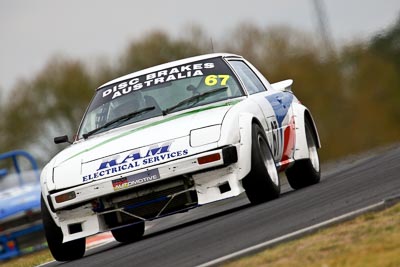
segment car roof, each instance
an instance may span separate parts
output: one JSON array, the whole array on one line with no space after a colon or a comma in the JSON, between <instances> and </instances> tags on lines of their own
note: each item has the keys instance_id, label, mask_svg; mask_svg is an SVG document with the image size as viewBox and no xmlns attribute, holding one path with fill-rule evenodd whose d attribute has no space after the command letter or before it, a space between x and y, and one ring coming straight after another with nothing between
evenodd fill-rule
<instances>
[{"instance_id":1,"label":"car roof","mask_svg":"<svg viewBox=\"0 0 400 267\"><path fill-rule=\"evenodd\" d=\"M148 73L155 72L165 69L174 67L175 66L186 64L197 61L204 60L211 58L221 57L225 58L229 57L232 58L243 58L240 56L235 54L225 53L210 53L212 54L208 54L197 56L191 57L170 62L158 65L141 70L122 76L112 80L104 84L97 88L98 89L102 88L109 85L122 81L135 77L143 75Z\"/></svg>"}]
</instances>

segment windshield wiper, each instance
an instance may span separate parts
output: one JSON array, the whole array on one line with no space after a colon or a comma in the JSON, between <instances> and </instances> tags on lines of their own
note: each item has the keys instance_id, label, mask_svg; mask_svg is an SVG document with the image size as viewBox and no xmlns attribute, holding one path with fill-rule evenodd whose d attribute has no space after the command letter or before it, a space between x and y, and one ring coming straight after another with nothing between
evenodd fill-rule
<instances>
[{"instance_id":1,"label":"windshield wiper","mask_svg":"<svg viewBox=\"0 0 400 267\"><path fill-rule=\"evenodd\" d=\"M164 116L171 112L173 110L183 105L184 104L189 103L193 101L198 100L194 103L196 103L201 100L201 99L219 92L223 90L225 90L229 87L223 87L202 93L201 94L190 97L179 102L175 105L162 111L162 112Z\"/></svg>"},{"instance_id":2,"label":"windshield wiper","mask_svg":"<svg viewBox=\"0 0 400 267\"><path fill-rule=\"evenodd\" d=\"M118 122L125 121L130 119L138 115L155 109L155 106L149 106L151 107L147 107L134 112L129 113L120 117L118 117L93 130L90 131L82 135L84 139L86 139L90 136L99 131L102 129L104 129Z\"/></svg>"}]
</instances>

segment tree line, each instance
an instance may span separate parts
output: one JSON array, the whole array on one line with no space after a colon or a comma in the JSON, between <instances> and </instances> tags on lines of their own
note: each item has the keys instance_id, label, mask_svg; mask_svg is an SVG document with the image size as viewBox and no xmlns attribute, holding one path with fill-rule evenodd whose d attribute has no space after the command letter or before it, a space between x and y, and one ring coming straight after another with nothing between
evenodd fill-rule
<instances>
[{"instance_id":1,"label":"tree line","mask_svg":"<svg viewBox=\"0 0 400 267\"><path fill-rule=\"evenodd\" d=\"M334 51L327 48L312 35L282 26L262 28L249 24L238 25L228 38L219 42L213 41L213 51L218 52L228 52L242 55L256 66L267 78L271 83L290 78L294 80L293 90L302 102L311 109L318 126L323 147L321 154L322 160L327 160L358 152L398 141L400 134L400 47L398 43L400 36L400 19L385 31L367 41L354 42L339 47ZM139 40L129 44L114 63L100 62L94 69L78 59L55 57L49 60L46 66L35 76L18 82L7 94L0 94L0 134L1 152L16 149L26 149L34 154L42 164L64 147L53 144L52 138L63 134L74 135L87 105L98 86L112 79L144 68L182 58L211 52L210 40L201 28L193 28L191 32L178 38L174 38L161 31L151 32Z\"/></svg>"}]
</instances>

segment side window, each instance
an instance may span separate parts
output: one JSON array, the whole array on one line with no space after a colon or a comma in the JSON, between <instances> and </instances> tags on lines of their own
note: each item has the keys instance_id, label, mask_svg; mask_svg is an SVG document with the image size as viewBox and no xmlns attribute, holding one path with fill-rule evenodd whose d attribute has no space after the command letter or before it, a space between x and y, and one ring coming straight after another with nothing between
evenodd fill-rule
<instances>
[{"instance_id":1,"label":"side window","mask_svg":"<svg viewBox=\"0 0 400 267\"><path fill-rule=\"evenodd\" d=\"M230 61L230 63L233 68L237 73L243 82L249 94L252 94L266 91L266 89L262 83L256 75L248 65L242 61Z\"/></svg>"}]
</instances>

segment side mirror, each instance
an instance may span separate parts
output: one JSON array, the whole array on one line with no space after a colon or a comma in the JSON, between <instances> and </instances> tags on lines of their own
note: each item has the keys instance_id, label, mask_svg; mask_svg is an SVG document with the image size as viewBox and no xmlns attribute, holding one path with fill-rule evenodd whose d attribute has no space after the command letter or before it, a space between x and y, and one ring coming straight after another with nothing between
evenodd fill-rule
<instances>
[{"instance_id":1,"label":"side mirror","mask_svg":"<svg viewBox=\"0 0 400 267\"><path fill-rule=\"evenodd\" d=\"M293 83L293 80L289 79L287 80L285 80L271 84L272 87L276 90L282 91L285 92L292 92L291 87Z\"/></svg>"},{"instance_id":2,"label":"side mirror","mask_svg":"<svg viewBox=\"0 0 400 267\"><path fill-rule=\"evenodd\" d=\"M55 144L68 143L72 144L71 140L70 142L67 135L65 135L63 136L56 137L55 136L54 141Z\"/></svg>"}]
</instances>

